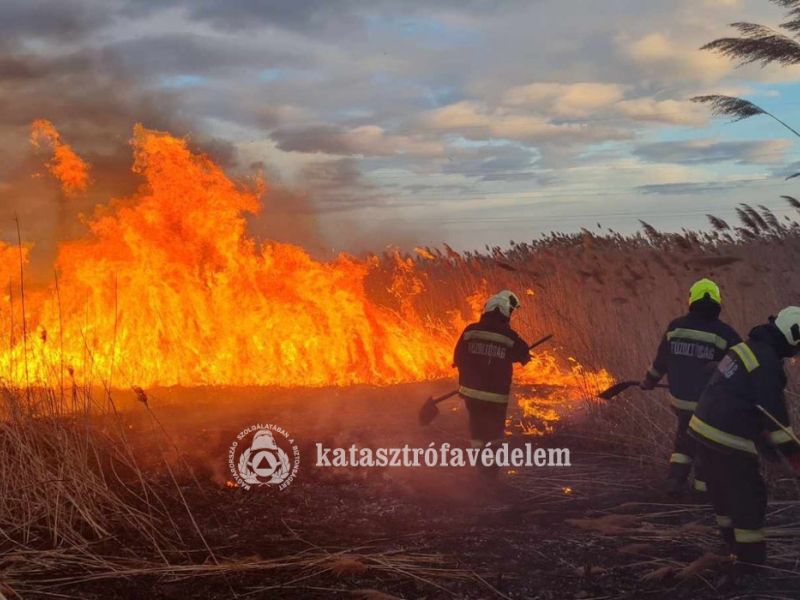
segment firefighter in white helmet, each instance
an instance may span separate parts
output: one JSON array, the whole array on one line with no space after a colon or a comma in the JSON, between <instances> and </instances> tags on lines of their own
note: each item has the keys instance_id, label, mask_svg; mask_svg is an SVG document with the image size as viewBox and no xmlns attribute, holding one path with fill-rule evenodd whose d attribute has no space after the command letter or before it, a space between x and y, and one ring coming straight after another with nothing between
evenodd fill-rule
<instances>
[{"instance_id":1,"label":"firefighter in white helmet","mask_svg":"<svg viewBox=\"0 0 800 600\"><path fill-rule=\"evenodd\" d=\"M800 474L800 446L791 428L784 393L787 380L783 365L784 359L796 355L800 349L800 307L790 306L782 310L765 324L754 327L746 341L733 346L719 365L702 395L689 425L690 433L698 442L697 452L708 476L708 490L721 534L741 564L762 564L766 558L764 527L767 493L759 468L759 452L769 458L784 454L796 473Z\"/></svg>"},{"instance_id":2,"label":"firefighter in white helmet","mask_svg":"<svg viewBox=\"0 0 800 600\"><path fill-rule=\"evenodd\" d=\"M520 306L518 296L504 289L487 300L479 322L467 326L457 342L454 355L454 364L459 370L459 392L464 400L468 411L471 442L473 447L482 447L490 442L497 442L503 438L507 408L512 380L513 363L525 364L530 361L529 346L512 328L510 322L512 315ZM496 477L496 468L482 468L481 473L490 477Z\"/></svg>"}]
</instances>

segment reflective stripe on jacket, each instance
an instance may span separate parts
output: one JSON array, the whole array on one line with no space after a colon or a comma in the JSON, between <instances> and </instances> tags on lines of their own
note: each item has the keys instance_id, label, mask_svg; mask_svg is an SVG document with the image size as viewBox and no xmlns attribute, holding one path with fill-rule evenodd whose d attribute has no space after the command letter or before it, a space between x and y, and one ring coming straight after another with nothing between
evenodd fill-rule
<instances>
[{"instance_id":1,"label":"reflective stripe on jacket","mask_svg":"<svg viewBox=\"0 0 800 600\"><path fill-rule=\"evenodd\" d=\"M459 392L466 397L490 402L503 403L508 402L513 372L513 362L526 363L530 360L528 345L510 326L509 321L498 312L494 311L483 315L480 321L467 326L457 342L454 354L454 364L459 370Z\"/></svg>"},{"instance_id":2,"label":"reflective stripe on jacket","mask_svg":"<svg viewBox=\"0 0 800 600\"><path fill-rule=\"evenodd\" d=\"M713 363L720 361L729 347L742 341L734 329L719 319L691 312L671 322L659 345L656 357L648 372L648 377L657 381L667 374L673 407L678 410L693 411L705 386L713 373Z\"/></svg>"},{"instance_id":3,"label":"reflective stripe on jacket","mask_svg":"<svg viewBox=\"0 0 800 600\"><path fill-rule=\"evenodd\" d=\"M786 454L790 454L800 449L792 439L789 418L784 397L784 391L787 381L782 362L788 346L779 330L771 324L757 327L751 332L748 341L734 345L718 366L699 402L695 414L689 424L690 434L700 441L728 452L734 451L755 455L760 451L773 452L775 448ZM782 426L778 425L764 415L758 406L769 412Z\"/></svg>"}]
</instances>

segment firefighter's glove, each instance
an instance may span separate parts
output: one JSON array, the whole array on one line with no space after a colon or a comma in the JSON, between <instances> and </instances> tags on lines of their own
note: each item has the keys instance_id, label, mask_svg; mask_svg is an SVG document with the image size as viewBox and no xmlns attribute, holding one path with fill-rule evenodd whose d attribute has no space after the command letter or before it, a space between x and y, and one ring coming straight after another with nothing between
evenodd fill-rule
<instances>
[{"instance_id":1,"label":"firefighter's glove","mask_svg":"<svg viewBox=\"0 0 800 600\"><path fill-rule=\"evenodd\" d=\"M640 382L640 389L647 391L655 389L657 381L652 378L648 376L644 376L646 377Z\"/></svg>"}]
</instances>

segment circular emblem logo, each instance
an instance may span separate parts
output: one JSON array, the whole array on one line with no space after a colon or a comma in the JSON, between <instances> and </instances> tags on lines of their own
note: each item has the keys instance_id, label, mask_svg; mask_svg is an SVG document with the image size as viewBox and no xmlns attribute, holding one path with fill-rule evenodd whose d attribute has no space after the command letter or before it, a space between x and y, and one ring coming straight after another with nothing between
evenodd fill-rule
<instances>
[{"instance_id":1,"label":"circular emblem logo","mask_svg":"<svg viewBox=\"0 0 800 600\"><path fill-rule=\"evenodd\" d=\"M286 430L271 424L255 424L239 433L229 449L228 463L233 479L240 487L248 490L253 486L271 486L283 490L294 480L299 467L299 449Z\"/></svg>"}]
</instances>

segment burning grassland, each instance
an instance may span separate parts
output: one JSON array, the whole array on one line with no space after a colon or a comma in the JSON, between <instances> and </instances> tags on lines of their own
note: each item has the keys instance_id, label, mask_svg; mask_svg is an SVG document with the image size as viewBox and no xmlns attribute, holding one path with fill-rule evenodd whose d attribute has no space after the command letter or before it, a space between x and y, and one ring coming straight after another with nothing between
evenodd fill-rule
<instances>
[{"instance_id":1,"label":"burning grassland","mask_svg":"<svg viewBox=\"0 0 800 600\"><path fill-rule=\"evenodd\" d=\"M710 598L718 594L707 583L717 567L698 558L717 551L711 516L701 506L665 505L659 493L646 483L655 463L640 457L620 457L615 448L585 439L589 428L555 434L575 451L571 468L509 470L506 477L511 495L502 499L492 495L465 469L313 468L314 443L322 440L326 445L427 444L431 439L465 445L465 416L458 402L440 416L434 428L419 428L407 402L444 389L441 382L379 387L276 389L255 388L164 388L149 393L145 400L114 393L105 399L131 409L103 417L89 413L87 397L78 397L87 409L79 418L46 420L30 416L27 397L5 394L4 402L18 401L18 416L5 424L1 434L14 442L0 460L7 476L3 481L2 528L6 534L0 543L0 590L5 596L107 598L229 597L248 594L294 598L365 597L392 598L515 598L557 589L550 598L649 594L653 598ZM279 422L294 434L304 460L299 478L286 490L242 489L225 484L225 450L242 426L255 420ZM790 537L797 525L797 502L775 504L771 516L779 538L778 566L762 588L778 592L797 582ZM56 398L34 397L33 401L57 405ZM785 480L779 490L791 491Z\"/></svg>"},{"instance_id":2,"label":"burning grassland","mask_svg":"<svg viewBox=\"0 0 800 600\"><path fill-rule=\"evenodd\" d=\"M259 196L270 191L262 180L238 185L207 157L192 153L184 140L136 126L132 142L134 171L144 180L137 194L102 205L87 221L87 237L60 243L52 285L35 288L23 282L29 247L2 246L0 272L6 294L0 312L6 343L0 354L0 372L10 384L66 387L94 383L120 388L161 385L233 385L312 386L367 384L383 385L451 377L452 347L461 327L476 316L489 290L483 279L464 292L462 301L443 303L430 294L431 282L412 259L398 254L360 259L345 255L327 263L315 260L299 246L256 240L247 234L245 215L260 210ZM520 374L525 383L545 383L569 390L570 399L587 392L574 368L546 352ZM65 157L59 163L83 164L47 121L34 123L34 140L44 139ZM65 186L64 169L52 170Z\"/></svg>"},{"instance_id":3,"label":"burning grassland","mask_svg":"<svg viewBox=\"0 0 800 600\"><path fill-rule=\"evenodd\" d=\"M662 509L648 479L662 462L675 427L664 399L632 392L605 406L589 400L614 377L635 379L647 366L666 322L685 309L685 289L692 280L709 275L722 283L725 315L744 333L748 325L800 294L792 274L800 254L800 226L743 207L740 228L717 222L712 233L561 234L503 249L458 253L448 247L319 261L297 246L253 239L247 232L245 216L259 209L265 182L235 183L207 157L192 153L184 140L137 126L132 142L135 171L144 181L137 193L97 208L84 238L61 241L51 285L30 284L27 240L0 246L0 375L3 379L0 469L1 593L39 591L139 597L144 588L154 597L230 597L233 591L306 597L354 596L435 597L531 596L543 587L561 591L567 578L574 597L614 596L622 590L675 597L647 572L692 573L713 542L708 535L690 537L683 525L704 518L693 508ZM506 430L511 441L568 439L577 452L576 469L554 472L509 468L506 478L517 500L494 504L466 473L430 470L303 470L286 494L250 494L231 482L225 459L232 438L253 421L278 423L296 435L303 456L319 441L331 446L468 445L463 406L453 399L431 428L419 428L416 413L422 400L452 388L452 347L461 328L475 318L488 294L502 288L516 289L524 302L513 323L528 340L553 332L556 340L516 374L515 400ZM605 514L633 498L648 503L616 530L620 544L609 542ZM655 541L668 544L678 558L634 554ZM36 136L54 148L68 148L55 131L38 125ZM795 577L792 551L781 549L783 576ZM781 526L791 531L796 503L787 503ZM63 173L55 155L47 168L64 184ZM686 586L686 597L702 597L703 584Z\"/></svg>"}]
</instances>

